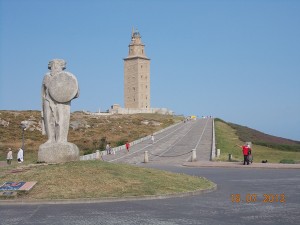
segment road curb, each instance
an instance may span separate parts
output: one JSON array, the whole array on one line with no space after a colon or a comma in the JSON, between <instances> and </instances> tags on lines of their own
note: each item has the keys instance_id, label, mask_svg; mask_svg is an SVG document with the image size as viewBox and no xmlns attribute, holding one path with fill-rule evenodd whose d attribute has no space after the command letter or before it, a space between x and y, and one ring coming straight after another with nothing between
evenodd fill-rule
<instances>
[{"instance_id":1,"label":"road curb","mask_svg":"<svg viewBox=\"0 0 300 225\"><path fill-rule=\"evenodd\" d=\"M217 190L217 184L214 183L214 186L210 188L202 190L198 190L189 192L173 194L162 195L148 196L142 196L140 197L132 196L120 198L114 197L109 198L93 199L63 199L51 200L53 199L45 200L0 200L0 205L37 205L42 204L40 205L63 204L80 204L85 203L83 204L97 203L118 202L131 201L152 200L166 199L171 198L176 198L193 196L212 192L216 190Z\"/></svg>"},{"instance_id":2,"label":"road curb","mask_svg":"<svg viewBox=\"0 0 300 225\"><path fill-rule=\"evenodd\" d=\"M189 167L194 167L192 168L199 167L197 168L205 167L224 168L235 168L254 169L300 169L300 164L289 164L269 163L253 163L249 165L244 165L240 162L201 162L197 161L199 162L187 162L183 164L182 165L182 166Z\"/></svg>"}]
</instances>

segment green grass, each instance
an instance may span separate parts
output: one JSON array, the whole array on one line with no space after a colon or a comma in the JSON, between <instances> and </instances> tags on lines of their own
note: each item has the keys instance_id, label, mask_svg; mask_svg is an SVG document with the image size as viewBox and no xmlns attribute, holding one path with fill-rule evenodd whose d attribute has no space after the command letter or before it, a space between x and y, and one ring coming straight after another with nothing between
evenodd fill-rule
<instances>
[{"instance_id":1,"label":"green grass","mask_svg":"<svg viewBox=\"0 0 300 225\"><path fill-rule=\"evenodd\" d=\"M182 174L176 174L153 169L149 169L122 164L114 164L101 161L79 161L53 165L35 165L26 171L18 173L9 173L9 167L1 168L0 173L0 183L7 181L37 181L36 185L29 193L18 197L22 199L65 199L88 198L122 197L137 196L161 195L187 192L212 188L215 184L206 179ZM10 166L10 170L14 168L19 165Z\"/></svg>"},{"instance_id":2,"label":"green grass","mask_svg":"<svg viewBox=\"0 0 300 225\"><path fill-rule=\"evenodd\" d=\"M220 158L215 160L226 161L228 160L228 154L232 154L234 160L241 161L243 160L243 157L241 149L235 145L243 145L244 141L240 140L239 136L237 134L237 130L232 127L225 122L221 120L215 120L216 144L216 148L221 150L221 154ZM280 149L274 148L253 144L252 149L254 160L254 162L260 162L263 160L268 160L268 162L278 163L284 159L291 159L296 161L300 161L300 152L282 150ZM251 139L247 141L252 141Z\"/></svg>"},{"instance_id":3,"label":"green grass","mask_svg":"<svg viewBox=\"0 0 300 225\"><path fill-rule=\"evenodd\" d=\"M296 162L294 160L290 159L283 159L279 162L285 164L295 164Z\"/></svg>"}]
</instances>

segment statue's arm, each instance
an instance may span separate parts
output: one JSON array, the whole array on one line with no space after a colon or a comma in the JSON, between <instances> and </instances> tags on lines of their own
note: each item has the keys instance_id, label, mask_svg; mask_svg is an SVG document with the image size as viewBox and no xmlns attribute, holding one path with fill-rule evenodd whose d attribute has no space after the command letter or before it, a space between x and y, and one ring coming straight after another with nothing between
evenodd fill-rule
<instances>
[{"instance_id":1,"label":"statue's arm","mask_svg":"<svg viewBox=\"0 0 300 225\"><path fill-rule=\"evenodd\" d=\"M41 115L42 125L42 135L46 135L45 123L44 112L45 111L44 107L44 103L46 96L47 83L48 77L50 75L46 74L43 80L42 86L41 89L42 105Z\"/></svg>"}]
</instances>

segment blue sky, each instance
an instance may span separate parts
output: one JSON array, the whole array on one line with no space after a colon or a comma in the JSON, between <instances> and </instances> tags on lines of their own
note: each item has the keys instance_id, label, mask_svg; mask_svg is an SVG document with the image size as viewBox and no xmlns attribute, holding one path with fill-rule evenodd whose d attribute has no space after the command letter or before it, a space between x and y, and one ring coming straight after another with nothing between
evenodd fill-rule
<instances>
[{"instance_id":1,"label":"blue sky","mask_svg":"<svg viewBox=\"0 0 300 225\"><path fill-rule=\"evenodd\" d=\"M61 58L67 60L67 70L73 73L78 79L81 93L80 98L72 101L72 110L104 111L116 102L123 106L123 58L127 57L132 27L138 28L146 48L146 54L151 60L151 107L165 107L173 110L177 114L213 115L227 121L247 126L273 135L300 140L300 1L294 0L209 0L205 1L197 0L118 0L68 0L0 0L0 110L41 110L40 94L42 79L47 70L47 63L54 58Z\"/></svg>"}]
</instances>

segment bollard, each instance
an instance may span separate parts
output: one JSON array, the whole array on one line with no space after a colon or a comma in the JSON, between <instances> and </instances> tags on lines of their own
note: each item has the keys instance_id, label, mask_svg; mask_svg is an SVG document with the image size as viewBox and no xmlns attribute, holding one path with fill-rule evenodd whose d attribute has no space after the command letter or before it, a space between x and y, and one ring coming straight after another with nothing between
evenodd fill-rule
<instances>
[{"instance_id":1,"label":"bollard","mask_svg":"<svg viewBox=\"0 0 300 225\"><path fill-rule=\"evenodd\" d=\"M192 151L191 162L195 162L196 160L196 149L193 149Z\"/></svg>"},{"instance_id":2,"label":"bollard","mask_svg":"<svg viewBox=\"0 0 300 225\"><path fill-rule=\"evenodd\" d=\"M220 157L220 149L217 149L217 157Z\"/></svg>"},{"instance_id":3,"label":"bollard","mask_svg":"<svg viewBox=\"0 0 300 225\"><path fill-rule=\"evenodd\" d=\"M228 160L231 161L232 161L232 154L229 154L228 156Z\"/></svg>"},{"instance_id":4,"label":"bollard","mask_svg":"<svg viewBox=\"0 0 300 225\"><path fill-rule=\"evenodd\" d=\"M148 155L148 151L145 151L144 156L144 163L148 163L149 162Z\"/></svg>"},{"instance_id":5,"label":"bollard","mask_svg":"<svg viewBox=\"0 0 300 225\"><path fill-rule=\"evenodd\" d=\"M96 150L96 155L95 159L98 160L100 159L100 151L98 150Z\"/></svg>"}]
</instances>

